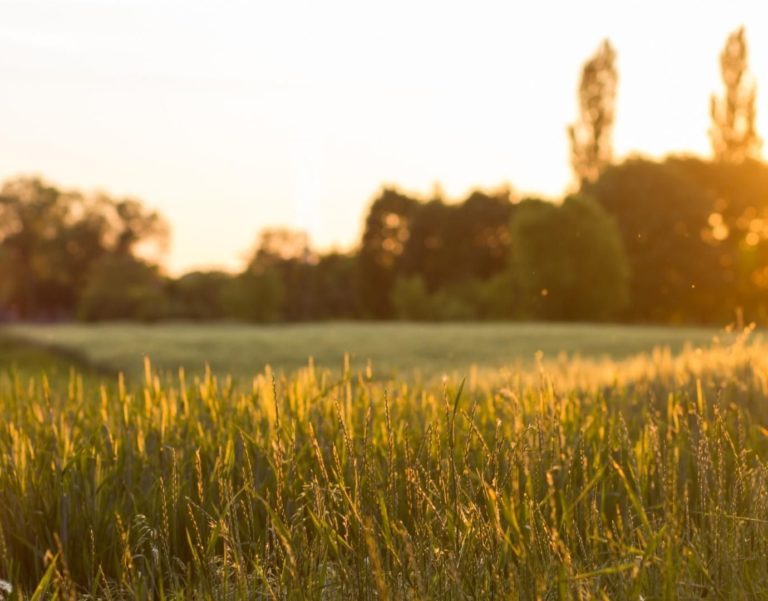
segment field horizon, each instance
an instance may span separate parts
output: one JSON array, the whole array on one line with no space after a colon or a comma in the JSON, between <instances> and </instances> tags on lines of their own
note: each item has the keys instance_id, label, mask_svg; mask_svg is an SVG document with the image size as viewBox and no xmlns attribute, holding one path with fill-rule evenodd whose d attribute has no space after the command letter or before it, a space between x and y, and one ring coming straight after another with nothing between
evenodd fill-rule
<instances>
[{"instance_id":1,"label":"field horizon","mask_svg":"<svg viewBox=\"0 0 768 601\"><path fill-rule=\"evenodd\" d=\"M434 377L449 373L467 374L474 369L525 368L533 366L539 353L547 360L570 358L619 359L650 352L657 347L668 347L671 353L678 353L687 346L706 347L716 340L732 337L728 328L667 326L648 326L598 323L492 322L449 322L445 323L340 321L291 324L253 325L231 322L177 322L154 324L115 322L96 324L12 324L0 326L0 338L56 356L76 367L108 374L122 372L129 378L143 375L145 358L149 357L156 370L173 373L182 368L189 372L202 373L208 366L215 373L247 378L262 372L268 365L273 371L289 373L307 366L310 360L319 369L342 370L348 359L356 370L364 370L370 363L381 377Z\"/></svg>"}]
</instances>

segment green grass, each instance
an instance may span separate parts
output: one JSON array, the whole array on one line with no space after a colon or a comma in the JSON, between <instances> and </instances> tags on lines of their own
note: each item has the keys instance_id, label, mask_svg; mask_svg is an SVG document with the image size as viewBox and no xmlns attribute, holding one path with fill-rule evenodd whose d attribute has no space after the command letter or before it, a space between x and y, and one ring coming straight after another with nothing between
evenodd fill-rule
<instances>
[{"instance_id":1,"label":"green grass","mask_svg":"<svg viewBox=\"0 0 768 601\"><path fill-rule=\"evenodd\" d=\"M100 376L106 376L109 372L105 369L89 364L86 358L71 349L59 348L51 348L37 342L14 337L0 335L0 377L9 377L12 372L15 377L27 378L32 377L38 377L44 374L50 379L60 380L69 378L70 372L74 369L89 378L96 378Z\"/></svg>"},{"instance_id":2,"label":"green grass","mask_svg":"<svg viewBox=\"0 0 768 601\"><path fill-rule=\"evenodd\" d=\"M211 376L170 379L147 369L144 381L91 390L76 379L62 385L14 376L0 380L0 579L13 583L15 598L184 599L760 599L768 594L768 348L761 342L742 339L706 350L689 350L676 357L665 351L623 360L562 362L548 371L502 372L465 382L449 378L444 384L371 381L364 371L335 375L309 368L287 377L264 372L246 385Z\"/></svg>"},{"instance_id":3,"label":"green grass","mask_svg":"<svg viewBox=\"0 0 768 601\"><path fill-rule=\"evenodd\" d=\"M344 353L350 353L353 365L362 369L370 360L378 376L412 375L415 370L426 376L455 372L466 374L472 365L491 369L516 364L530 365L537 351L552 359L563 353L595 357L622 358L660 346L668 346L676 353L686 344L708 345L717 333L716 329L575 324L495 323L438 324L341 322L342 323L257 326L234 324L171 324L149 325L123 324L87 325L72 324L7 326L0 331L41 344L75 352L92 364L125 371L132 376L142 373L144 356L149 354L157 369L174 372L181 366L199 374L208 362L213 371L248 378L269 364L277 371L292 371L306 365L310 355L319 368L341 369Z\"/></svg>"}]
</instances>

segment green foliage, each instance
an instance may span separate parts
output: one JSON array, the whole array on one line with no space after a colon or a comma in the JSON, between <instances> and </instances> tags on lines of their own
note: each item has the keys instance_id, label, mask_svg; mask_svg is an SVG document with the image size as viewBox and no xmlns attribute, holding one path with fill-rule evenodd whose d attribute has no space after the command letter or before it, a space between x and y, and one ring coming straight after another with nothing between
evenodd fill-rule
<instances>
[{"instance_id":1,"label":"green foliage","mask_svg":"<svg viewBox=\"0 0 768 601\"><path fill-rule=\"evenodd\" d=\"M487 279L467 282L466 290L469 297L470 304L474 307L476 314L480 319L497 320L518 319L524 317L521 305L520 292L515 276L510 268Z\"/></svg>"},{"instance_id":2,"label":"green foliage","mask_svg":"<svg viewBox=\"0 0 768 601\"><path fill-rule=\"evenodd\" d=\"M506 269L508 264L510 240L509 223L515 209L512 193L508 187L503 187L494 192L489 193L477 190L472 192L457 206L455 220L456 226L445 242L457 251L457 257L447 259L454 264L451 281L485 280L492 278Z\"/></svg>"},{"instance_id":3,"label":"green foliage","mask_svg":"<svg viewBox=\"0 0 768 601\"><path fill-rule=\"evenodd\" d=\"M709 266L712 271L719 274L720 286L716 294L720 304L727 313L740 308L746 320L768 323L768 206L765 199L765 191L768 187L768 164L750 159L739 162L720 161L715 162L689 157L667 159L668 163L679 169L697 186L715 200L701 235L715 250L716 264Z\"/></svg>"},{"instance_id":4,"label":"green foliage","mask_svg":"<svg viewBox=\"0 0 768 601\"><path fill-rule=\"evenodd\" d=\"M713 161L678 157L656 162L634 158L614 166L612 142L618 79L615 50L607 38L582 67L578 95L578 118L568 129L572 166L582 193L595 198L620 228L620 245L607 218L585 199L567 199L561 209L524 201L519 209L508 186L488 193L476 189L460 202L447 202L438 186L430 197L418 198L387 186L370 205L359 247L351 254L313 252L307 233L282 227L263 229L256 249L241 275L192 273L161 285L156 270L137 258L164 250L169 230L161 215L134 199L62 190L36 177L16 177L0 188L0 320L125 319L155 320L165 317L195 319L237 319L260 322L363 318L425 320L519 319L626 319L638 322L685 323L725 323L736 313L765 324L768 320L768 208L763 193L768 184L768 167L759 160L761 141L756 130L756 85L749 71L746 36L743 26L729 35L720 57L724 96L711 98ZM631 274L629 294L626 289L627 268L620 248L623 244Z\"/></svg>"},{"instance_id":5,"label":"green foliage","mask_svg":"<svg viewBox=\"0 0 768 601\"><path fill-rule=\"evenodd\" d=\"M413 312L391 304L395 298L408 294L402 291L395 293L396 282L417 276L421 278L432 300L430 314L407 319L467 319L475 317L477 312L472 302L468 302L462 288L470 282L490 279L506 268L509 252L509 219L514 209L509 189L505 188L493 193L474 191L462 203L448 204L439 196L423 203L387 188L373 204L368 215L359 256L359 282L363 308L373 317L403 317ZM424 310L418 308L415 314L422 315Z\"/></svg>"},{"instance_id":6,"label":"green foliage","mask_svg":"<svg viewBox=\"0 0 768 601\"><path fill-rule=\"evenodd\" d=\"M68 384L24 379L5 369L0 377L0 572L19 598L180 599L438 599L455 598L598 599L753 598L768 587L768 480L766 348L744 343L671 357L661 352L622 363L578 363L569 371L560 369L432 385L371 381L366 374L347 371L338 379L310 367L288 378L266 370L242 388L208 374L165 377L146 366L144 384L91 387L75 376Z\"/></svg>"},{"instance_id":7,"label":"green foliage","mask_svg":"<svg viewBox=\"0 0 768 601\"><path fill-rule=\"evenodd\" d=\"M221 293L221 302L227 316L254 322L271 322L280 319L284 293L283 284L277 272L273 269L267 269L259 273L247 272L227 282L223 287Z\"/></svg>"},{"instance_id":8,"label":"green foliage","mask_svg":"<svg viewBox=\"0 0 768 601\"><path fill-rule=\"evenodd\" d=\"M478 300L474 297L475 287L469 282L462 282L460 286L440 289L432 293L428 291L423 278L419 275L412 276L401 276L395 283L391 300L397 319L415 321L466 321L476 319L478 315L476 305Z\"/></svg>"},{"instance_id":9,"label":"green foliage","mask_svg":"<svg viewBox=\"0 0 768 601\"><path fill-rule=\"evenodd\" d=\"M502 190L492 195L477 191L473 192L461 203L447 204L440 198L419 204L413 212L403 253L397 265L400 273L421 275L430 291L450 287L457 288L461 283L474 279L486 279L504 270L507 264L509 245L509 222L514 206L511 202L509 190Z\"/></svg>"},{"instance_id":10,"label":"green foliage","mask_svg":"<svg viewBox=\"0 0 768 601\"><path fill-rule=\"evenodd\" d=\"M618 317L627 304L629 271L620 236L614 222L597 203L585 196L570 196L560 206L537 200L526 200L519 205L511 225L513 245L513 271L519 287L523 307L534 317L544 319L567 320L604 320Z\"/></svg>"},{"instance_id":11,"label":"green foliage","mask_svg":"<svg viewBox=\"0 0 768 601\"><path fill-rule=\"evenodd\" d=\"M97 321L121 319L137 319L143 321L154 321L167 317L169 310L169 303L163 280L158 273L157 268L128 255L107 255L96 262L91 271L77 308L79 319L87 321Z\"/></svg>"},{"instance_id":12,"label":"green foliage","mask_svg":"<svg viewBox=\"0 0 768 601\"><path fill-rule=\"evenodd\" d=\"M320 257L312 270L313 311L305 317L309 319L327 319L352 318L359 317L361 313L361 306L358 285L358 256L332 252Z\"/></svg>"},{"instance_id":13,"label":"green foliage","mask_svg":"<svg viewBox=\"0 0 768 601\"><path fill-rule=\"evenodd\" d=\"M400 277L395 283L392 292L391 303L394 309L395 315L398 319L416 321L429 319L433 317L434 312L432 299L421 276L417 275L409 277Z\"/></svg>"},{"instance_id":14,"label":"green foliage","mask_svg":"<svg viewBox=\"0 0 768 601\"><path fill-rule=\"evenodd\" d=\"M106 225L103 221L90 220L86 214L81 224L70 225L73 213L86 210L81 198L66 194L37 178L20 178L6 183L0 192L0 279L4 281L0 303L8 311L27 318L41 315L56 315L67 311L75 301L83 272L92 260L99 257L103 251L102 239ZM80 252L72 252L74 261L62 261L68 253L66 242L70 237L70 227L79 227L84 238L97 240L95 252L86 256L86 261L78 261Z\"/></svg>"},{"instance_id":15,"label":"green foliage","mask_svg":"<svg viewBox=\"0 0 768 601\"><path fill-rule=\"evenodd\" d=\"M477 318L476 310L473 304L473 299L464 294L457 293L456 289L444 288L435 292L432 296L433 314L435 319L446 321L469 321Z\"/></svg>"},{"instance_id":16,"label":"green foliage","mask_svg":"<svg viewBox=\"0 0 768 601\"><path fill-rule=\"evenodd\" d=\"M230 284L232 276L223 272L213 271L211 272L194 272L188 273L171 282L169 286L169 293L173 307L172 316L196 320L221 319L227 316L222 297L222 290Z\"/></svg>"},{"instance_id":17,"label":"green foliage","mask_svg":"<svg viewBox=\"0 0 768 601\"><path fill-rule=\"evenodd\" d=\"M658 322L715 322L726 323L732 318L734 307L725 305L723 297L727 285L718 247L706 233L712 231L708 220L715 209L715 198L695 183L674 163L657 163L640 159L630 159L622 164L609 167L588 191L615 220L619 228L631 270L631 319Z\"/></svg>"},{"instance_id":18,"label":"green foliage","mask_svg":"<svg viewBox=\"0 0 768 601\"><path fill-rule=\"evenodd\" d=\"M275 306L267 320L281 319L287 321L299 321L345 317L356 317L361 313L358 292L358 256L333 252L319 256L311 250L308 236L305 232L280 228L263 230L256 250L244 273L257 275L268 274L268 278L279 280L279 285L274 282L263 283L274 290L280 289L280 294L271 294ZM265 316L256 319L263 321Z\"/></svg>"},{"instance_id":19,"label":"green foliage","mask_svg":"<svg viewBox=\"0 0 768 601\"><path fill-rule=\"evenodd\" d=\"M0 191L0 281L0 313L23 318L57 318L73 316L94 265L108 254L131 257L140 242L158 241L162 244L167 234L166 226L158 214L147 210L136 200L117 200L104 196L87 196L75 191L63 191L37 178L20 178L8 181ZM124 317L141 317L135 314Z\"/></svg>"},{"instance_id":20,"label":"green foliage","mask_svg":"<svg viewBox=\"0 0 768 601\"><path fill-rule=\"evenodd\" d=\"M134 256L153 242L162 249L168 231L160 216L135 201L65 192L36 179L22 178L8 182L0 192L0 320L9 321L29 319L68 319L78 314L85 319L236 319L261 322L367 318L427 320L544 319L624 319L637 322L682 323L727 323L735 312L759 323L768 323L768 210L761 191L768 185L768 167L758 160L718 161L673 157L661 162L633 159L606 168L595 182L584 181L583 192L596 200L617 223L632 275L627 310L621 311L624 295L619 262L602 232L611 229L598 214L566 210L560 212L532 211L530 203L514 204L509 188L490 193L475 191L460 203L447 203L440 194L426 202L385 188L370 208L361 245L357 252L318 254L311 249L306 233L283 228L265 230L244 272L236 277L221 273L193 273L163 283L161 296L156 285L133 284L124 301L115 297L121 288L120 274L105 275L103 265L143 263ZM531 232L508 227L521 207L543 219ZM133 281L153 278L133 268ZM100 294L109 299L110 309L98 307Z\"/></svg>"},{"instance_id":21,"label":"green foliage","mask_svg":"<svg viewBox=\"0 0 768 601\"><path fill-rule=\"evenodd\" d=\"M385 188L372 204L367 216L359 254L359 291L364 309L370 317L387 318L392 316L391 296L393 287L398 275L400 259L405 249L405 245L410 235L410 224L419 202L390 188Z\"/></svg>"}]
</instances>

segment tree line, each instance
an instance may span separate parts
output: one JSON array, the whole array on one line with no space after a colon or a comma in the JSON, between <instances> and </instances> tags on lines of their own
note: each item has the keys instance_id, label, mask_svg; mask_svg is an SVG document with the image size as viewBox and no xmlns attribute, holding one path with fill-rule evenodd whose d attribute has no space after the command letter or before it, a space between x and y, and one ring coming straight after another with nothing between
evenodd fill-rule
<instances>
[{"instance_id":1,"label":"tree line","mask_svg":"<svg viewBox=\"0 0 768 601\"><path fill-rule=\"evenodd\" d=\"M162 216L136 201L62 190L36 178L16 178L0 189L0 319L79 319L89 321L116 319L234 319L260 322L340 319L474 320L479 319L611 320L664 323L722 323L731 320L736 310L749 320L768 321L768 166L760 160L761 142L755 129L755 83L749 72L744 28L729 35L719 60L725 92L710 99L712 159L673 155L657 162L634 156L617 163L611 150L618 79L615 50L607 39L584 65L581 76L578 120L567 129L575 181L573 192L557 203L515 195L509 188L473 192L458 202L448 202L438 188L424 199L390 187L381 190L369 207L361 240L353 253L315 253L306 233L282 228L265 229L241 273L195 272L171 279L151 259L166 243L169 229Z\"/></svg>"}]
</instances>

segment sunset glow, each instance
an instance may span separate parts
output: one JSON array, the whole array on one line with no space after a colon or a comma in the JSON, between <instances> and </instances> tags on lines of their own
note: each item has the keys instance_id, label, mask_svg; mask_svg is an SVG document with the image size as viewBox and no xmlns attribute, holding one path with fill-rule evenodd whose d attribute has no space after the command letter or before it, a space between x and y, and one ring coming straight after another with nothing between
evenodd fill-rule
<instances>
[{"instance_id":1,"label":"sunset glow","mask_svg":"<svg viewBox=\"0 0 768 601\"><path fill-rule=\"evenodd\" d=\"M351 247L360 237L362 219L370 200L384 182L427 195L438 181L450 199L477 187L492 188L508 183L519 193L559 198L571 183L566 127L575 117L579 67L606 36L618 52L619 81L615 147L618 157L637 152L657 157L672 151L708 154L709 94L720 91L718 56L728 32L746 25L752 71L758 83L758 129L768 138L768 15L760 2L482 2L478 3L412 2L201 2L90 0L6 0L0 4L0 178L37 172L57 184L137 197L166 214L174 233L165 265L172 274L196 267L239 268L262 228L279 224L308 230L317 248Z\"/></svg>"}]
</instances>

